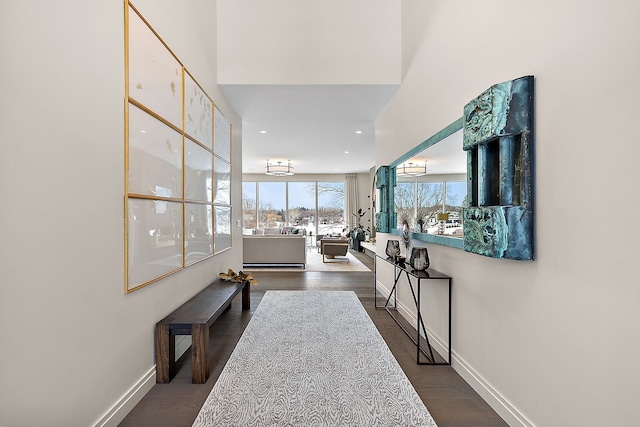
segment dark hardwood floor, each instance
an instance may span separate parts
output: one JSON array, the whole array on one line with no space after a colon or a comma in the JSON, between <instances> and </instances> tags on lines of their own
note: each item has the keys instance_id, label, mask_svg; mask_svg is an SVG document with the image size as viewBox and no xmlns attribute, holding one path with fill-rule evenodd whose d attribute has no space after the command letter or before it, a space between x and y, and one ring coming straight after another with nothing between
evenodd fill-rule
<instances>
[{"instance_id":1,"label":"dark hardwood floor","mask_svg":"<svg viewBox=\"0 0 640 427\"><path fill-rule=\"evenodd\" d=\"M450 366L425 366L416 364L416 347L385 311L374 308L373 281L373 272L355 272L345 273L300 271L296 272L262 272L253 274L260 283L251 288L251 310L242 312L241 307L241 294L235 298L231 309L222 315L210 329L210 376L207 382L199 385L191 383L191 356L189 350L178 360L176 377L169 384L156 384L152 389L121 423L120 427L170 427L191 426L193 422L260 301L267 290L350 290L356 293L402 368L422 399L439 427L502 427L507 425L471 387ZM374 261L362 252L353 254L371 268Z\"/></svg>"}]
</instances>

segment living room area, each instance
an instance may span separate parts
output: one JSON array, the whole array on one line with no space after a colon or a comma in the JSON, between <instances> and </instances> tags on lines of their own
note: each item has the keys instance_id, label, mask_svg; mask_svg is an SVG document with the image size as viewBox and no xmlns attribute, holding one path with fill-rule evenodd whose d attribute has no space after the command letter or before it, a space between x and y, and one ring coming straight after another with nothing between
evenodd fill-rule
<instances>
[{"instance_id":1,"label":"living room area","mask_svg":"<svg viewBox=\"0 0 640 427\"><path fill-rule=\"evenodd\" d=\"M291 271L297 270L316 271L370 271L359 259L364 259L369 265L372 258L366 254L360 242L375 242L375 231L371 214L373 207L371 189L372 171L368 173L298 175L276 176L251 174L243 175L242 193L243 219L243 268L248 269Z\"/></svg>"},{"instance_id":2,"label":"living room area","mask_svg":"<svg viewBox=\"0 0 640 427\"><path fill-rule=\"evenodd\" d=\"M267 235L265 236L243 236L243 271L254 273L275 271L280 272L339 272L372 271L374 259L371 252L357 251L351 247L350 239L343 237L324 238L316 240L309 236Z\"/></svg>"}]
</instances>

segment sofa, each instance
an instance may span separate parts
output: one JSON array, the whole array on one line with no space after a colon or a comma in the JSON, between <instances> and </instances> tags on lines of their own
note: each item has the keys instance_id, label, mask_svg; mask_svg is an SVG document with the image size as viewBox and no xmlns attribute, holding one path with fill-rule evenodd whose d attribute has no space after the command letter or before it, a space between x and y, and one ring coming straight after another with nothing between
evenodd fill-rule
<instances>
[{"instance_id":1,"label":"sofa","mask_svg":"<svg viewBox=\"0 0 640 427\"><path fill-rule=\"evenodd\" d=\"M243 236L243 266L260 265L300 265L304 268L306 264L306 236L299 234L287 234L283 235L247 235Z\"/></svg>"},{"instance_id":2,"label":"sofa","mask_svg":"<svg viewBox=\"0 0 640 427\"><path fill-rule=\"evenodd\" d=\"M302 228L294 227L280 227L278 228L272 228L252 229L248 230L251 232L245 232L245 234L250 235L279 235L283 234L287 235L292 234L299 234L306 235L306 229Z\"/></svg>"}]
</instances>

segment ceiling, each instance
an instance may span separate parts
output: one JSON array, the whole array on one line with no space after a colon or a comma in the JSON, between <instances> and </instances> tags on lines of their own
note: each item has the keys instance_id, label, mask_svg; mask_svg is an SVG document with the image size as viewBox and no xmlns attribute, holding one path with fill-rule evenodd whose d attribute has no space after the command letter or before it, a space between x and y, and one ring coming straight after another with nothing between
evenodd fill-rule
<instances>
[{"instance_id":1,"label":"ceiling","mask_svg":"<svg viewBox=\"0 0 640 427\"><path fill-rule=\"evenodd\" d=\"M463 143L463 134L462 130L458 130L425 150L416 154L402 163L407 164L411 162L418 165L422 165L426 162L426 170L428 175L443 174L467 174L467 153L462 149Z\"/></svg>"},{"instance_id":2,"label":"ceiling","mask_svg":"<svg viewBox=\"0 0 640 427\"><path fill-rule=\"evenodd\" d=\"M291 160L295 174L326 174L367 173L375 164L375 120L397 89L399 85L219 85L222 91L242 120L242 131L243 145L242 153L243 174L264 174L267 159L272 162Z\"/></svg>"}]
</instances>

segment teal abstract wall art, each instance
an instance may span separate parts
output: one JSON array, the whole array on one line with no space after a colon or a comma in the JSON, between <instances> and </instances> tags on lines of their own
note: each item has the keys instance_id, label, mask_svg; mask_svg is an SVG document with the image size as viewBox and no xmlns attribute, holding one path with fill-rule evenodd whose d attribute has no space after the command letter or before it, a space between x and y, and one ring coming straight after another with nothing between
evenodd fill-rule
<instances>
[{"instance_id":1,"label":"teal abstract wall art","mask_svg":"<svg viewBox=\"0 0 640 427\"><path fill-rule=\"evenodd\" d=\"M464 237L463 246L465 251L495 258L522 260L533 260L534 253L533 169L534 117L534 76L527 76L492 86L464 107L463 148L467 153L468 207L463 210Z\"/></svg>"},{"instance_id":2,"label":"teal abstract wall art","mask_svg":"<svg viewBox=\"0 0 640 427\"><path fill-rule=\"evenodd\" d=\"M393 211L393 203L392 188L396 185L395 178L395 168L391 168L390 166L380 166L376 171L376 187L379 191L380 211L375 214L376 224L376 230L387 234L395 224L396 220L395 214Z\"/></svg>"}]
</instances>

